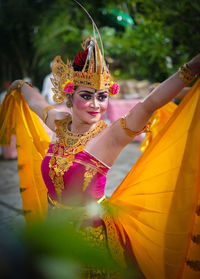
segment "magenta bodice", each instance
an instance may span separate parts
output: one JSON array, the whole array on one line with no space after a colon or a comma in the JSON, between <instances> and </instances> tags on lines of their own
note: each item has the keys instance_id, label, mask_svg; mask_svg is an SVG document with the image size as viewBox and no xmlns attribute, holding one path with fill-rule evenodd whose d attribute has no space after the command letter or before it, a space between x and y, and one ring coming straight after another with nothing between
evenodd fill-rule
<instances>
[{"instance_id":1,"label":"magenta bodice","mask_svg":"<svg viewBox=\"0 0 200 279\"><path fill-rule=\"evenodd\" d=\"M84 150L78 153L76 153L70 167L69 167L68 163L69 159L67 156L60 156L57 151L54 154L55 157L62 169L62 178L64 182L64 186L61 192L61 200L63 203L66 199L68 203L76 196L77 196L83 200L91 198L98 199L104 195L104 191L106 182L106 175L109 169L109 168L102 163L93 156ZM48 194L50 198L54 200L58 200L58 195L57 195L55 179L52 179L51 174L51 167L50 160L53 155L52 149L55 143L51 143L48 151L42 163L41 169L44 181L48 190ZM56 173L56 166L54 163L54 170Z\"/></svg>"}]
</instances>

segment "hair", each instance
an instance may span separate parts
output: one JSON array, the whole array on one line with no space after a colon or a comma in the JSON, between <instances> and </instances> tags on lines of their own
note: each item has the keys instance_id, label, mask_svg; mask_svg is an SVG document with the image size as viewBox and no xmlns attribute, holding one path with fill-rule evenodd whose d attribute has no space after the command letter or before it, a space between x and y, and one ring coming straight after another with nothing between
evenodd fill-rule
<instances>
[{"instance_id":1,"label":"hair","mask_svg":"<svg viewBox=\"0 0 200 279\"><path fill-rule=\"evenodd\" d=\"M73 66L74 71L82 71L82 70L84 66L81 66L77 65L73 62L72 66Z\"/></svg>"}]
</instances>

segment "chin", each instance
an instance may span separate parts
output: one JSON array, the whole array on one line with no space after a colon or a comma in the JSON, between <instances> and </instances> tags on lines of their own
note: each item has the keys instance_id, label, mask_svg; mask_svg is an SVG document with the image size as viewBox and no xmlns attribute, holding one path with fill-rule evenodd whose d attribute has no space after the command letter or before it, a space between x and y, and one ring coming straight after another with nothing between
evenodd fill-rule
<instances>
[{"instance_id":1,"label":"chin","mask_svg":"<svg viewBox=\"0 0 200 279\"><path fill-rule=\"evenodd\" d=\"M104 114L102 113L100 113L95 116L89 115L88 113L87 118L87 120L90 122L95 123L93 122L97 122L101 120L102 120Z\"/></svg>"},{"instance_id":2,"label":"chin","mask_svg":"<svg viewBox=\"0 0 200 279\"><path fill-rule=\"evenodd\" d=\"M88 124L92 124L96 123L100 120L102 119L98 117L99 118L93 117L95 118L89 119L87 121Z\"/></svg>"},{"instance_id":3,"label":"chin","mask_svg":"<svg viewBox=\"0 0 200 279\"><path fill-rule=\"evenodd\" d=\"M88 124L92 124L96 123L102 119L102 115L99 115L95 117L91 117L87 118L87 120Z\"/></svg>"}]
</instances>

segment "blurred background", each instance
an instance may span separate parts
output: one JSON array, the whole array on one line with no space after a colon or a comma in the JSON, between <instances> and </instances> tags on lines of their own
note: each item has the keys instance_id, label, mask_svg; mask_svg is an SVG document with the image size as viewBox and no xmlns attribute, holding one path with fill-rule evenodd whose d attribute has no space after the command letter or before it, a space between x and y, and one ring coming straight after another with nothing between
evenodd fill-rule
<instances>
[{"instance_id":1,"label":"blurred background","mask_svg":"<svg viewBox=\"0 0 200 279\"><path fill-rule=\"evenodd\" d=\"M199 52L200 30L200 0L184 0L178 1L168 0L166 5L166 0L128 0L124 1L114 0L79 0L95 20L103 39L106 60L109 64L113 75L118 80L134 79L138 81L147 80L151 83L162 81L174 72L179 66ZM83 10L72 0L17 0L0 0L0 26L1 32L0 55L1 62L0 69L0 83L1 91L4 90L4 82L26 77L30 78L33 84L41 90L45 76L50 72L50 63L56 55L61 55L64 61L68 58L73 59L77 52L81 50L80 42L85 35L92 34L92 28L90 20Z\"/></svg>"}]
</instances>

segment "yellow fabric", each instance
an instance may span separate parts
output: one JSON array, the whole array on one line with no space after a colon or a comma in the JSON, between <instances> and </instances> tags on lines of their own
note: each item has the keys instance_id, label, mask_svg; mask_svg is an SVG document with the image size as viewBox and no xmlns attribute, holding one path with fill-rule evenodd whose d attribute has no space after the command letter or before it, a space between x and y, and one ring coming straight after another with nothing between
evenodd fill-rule
<instances>
[{"instance_id":1,"label":"yellow fabric","mask_svg":"<svg viewBox=\"0 0 200 279\"><path fill-rule=\"evenodd\" d=\"M195 279L200 278L200 244L191 240L194 236L198 236L200 232L200 200L199 196L200 188L200 80L198 80L176 110L158 136L157 135L126 177L107 202L109 206L109 210L113 209L113 217L123 234L123 228L129 236L137 260L143 272L147 279L171 279L180 278Z\"/></svg>"},{"instance_id":2,"label":"yellow fabric","mask_svg":"<svg viewBox=\"0 0 200 279\"><path fill-rule=\"evenodd\" d=\"M40 169L42 160L47 150L50 140L37 115L30 110L23 97L19 91L13 90L4 100L0 108L0 144L9 146L11 135L16 134L16 144L18 155L18 166L20 181L20 190L22 198L23 208L23 212L27 222L31 222L35 218L42 218L46 215L47 209L47 191L43 181Z\"/></svg>"},{"instance_id":3,"label":"yellow fabric","mask_svg":"<svg viewBox=\"0 0 200 279\"><path fill-rule=\"evenodd\" d=\"M155 111L149 120L148 124L149 123L150 124L148 128L150 129L150 132L146 133L146 134L145 138L140 147L140 149L143 153L145 151L152 141L159 133L172 115L177 107L176 103L170 102L166 104L166 105L159 109Z\"/></svg>"}]
</instances>

